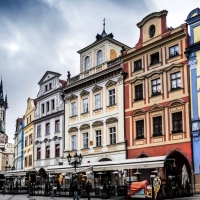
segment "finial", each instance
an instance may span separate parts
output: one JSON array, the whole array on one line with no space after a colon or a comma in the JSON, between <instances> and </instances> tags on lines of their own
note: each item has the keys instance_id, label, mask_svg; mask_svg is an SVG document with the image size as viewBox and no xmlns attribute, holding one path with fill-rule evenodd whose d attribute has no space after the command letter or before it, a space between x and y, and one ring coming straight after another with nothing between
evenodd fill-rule
<instances>
[{"instance_id":1,"label":"finial","mask_svg":"<svg viewBox=\"0 0 200 200\"><path fill-rule=\"evenodd\" d=\"M105 31L105 17L103 20L104 23L103 24L103 31Z\"/></svg>"}]
</instances>

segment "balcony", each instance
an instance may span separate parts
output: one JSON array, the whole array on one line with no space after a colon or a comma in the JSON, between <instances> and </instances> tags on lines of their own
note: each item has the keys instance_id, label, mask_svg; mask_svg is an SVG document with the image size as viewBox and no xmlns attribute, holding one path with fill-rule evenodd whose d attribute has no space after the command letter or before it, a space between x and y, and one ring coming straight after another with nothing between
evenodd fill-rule
<instances>
[{"instance_id":1,"label":"balcony","mask_svg":"<svg viewBox=\"0 0 200 200\"><path fill-rule=\"evenodd\" d=\"M108 62L107 63L107 67L111 67L116 65L121 64L122 60L121 62L121 58L117 57L119 58L117 58Z\"/></svg>"}]
</instances>

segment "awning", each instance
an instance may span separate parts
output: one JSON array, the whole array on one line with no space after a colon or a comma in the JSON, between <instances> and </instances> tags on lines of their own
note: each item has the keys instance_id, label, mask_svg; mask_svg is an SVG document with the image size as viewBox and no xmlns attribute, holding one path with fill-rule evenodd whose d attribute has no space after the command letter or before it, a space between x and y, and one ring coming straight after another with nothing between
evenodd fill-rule
<instances>
[{"instance_id":1,"label":"awning","mask_svg":"<svg viewBox=\"0 0 200 200\"><path fill-rule=\"evenodd\" d=\"M25 176L26 175L26 171L13 171L9 172L5 172L4 176L7 177L12 177Z\"/></svg>"}]
</instances>

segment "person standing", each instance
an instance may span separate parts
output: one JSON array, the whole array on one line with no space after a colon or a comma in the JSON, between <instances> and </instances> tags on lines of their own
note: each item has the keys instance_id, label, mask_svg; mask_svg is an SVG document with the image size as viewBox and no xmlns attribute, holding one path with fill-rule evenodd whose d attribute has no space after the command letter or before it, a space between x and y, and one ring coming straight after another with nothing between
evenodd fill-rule
<instances>
[{"instance_id":1,"label":"person standing","mask_svg":"<svg viewBox=\"0 0 200 200\"><path fill-rule=\"evenodd\" d=\"M74 195L73 200L77 199L78 200L79 200L78 191L78 187L77 182L75 179L73 186L72 185L72 190L74 193Z\"/></svg>"},{"instance_id":2,"label":"person standing","mask_svg":"<svg viewBox=\"0 0 200 200\"><path fill-rule=\"evenodd\" d=\"M159 175L160 177L159 173L154 179L153 181L154 195L154 199L156 200L157 196L161 186L161 181Z\"/></svg>"},{"instance_id":3,"label":"person standing","mask_svg":"<svg viewBox=\"0 0 200 200\"><path fill-rule=\"evenodd\" d=\"M86 185L86 191L88 200L90 200L90 193L92 188L92 184L88 181Z\"/></svg>"}]
</instances>

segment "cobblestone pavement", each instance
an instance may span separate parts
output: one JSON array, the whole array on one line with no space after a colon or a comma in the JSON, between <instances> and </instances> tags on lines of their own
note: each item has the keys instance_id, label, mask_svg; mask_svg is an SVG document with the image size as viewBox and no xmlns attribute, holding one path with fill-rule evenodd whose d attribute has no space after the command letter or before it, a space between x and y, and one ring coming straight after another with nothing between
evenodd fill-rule
<instances>
[{"instance_id":1,"label":"cobblestone pavement","mask_svg":"<svg viewBox=\"0 0 200 200\"><path fill-rule=\"evenodd\" d=\"M1 193L0 196L0 200L73 200L73 198L65 197L49 197L39 196L27 197L27 195L4 195L4 197ZM191 197L178 198L174 198L174 200L200 200L200 195L195 195ZM94 198L90 198L93 199L97 200L101 200L103 199ZM83 199L80 198L79 200L87 200L87 198L83 198ZM116 200L117 199L112 198L109 198L109 200ZM119 199L118 197L117 200L120 200Z\"/></svg>"}]
</instances>

